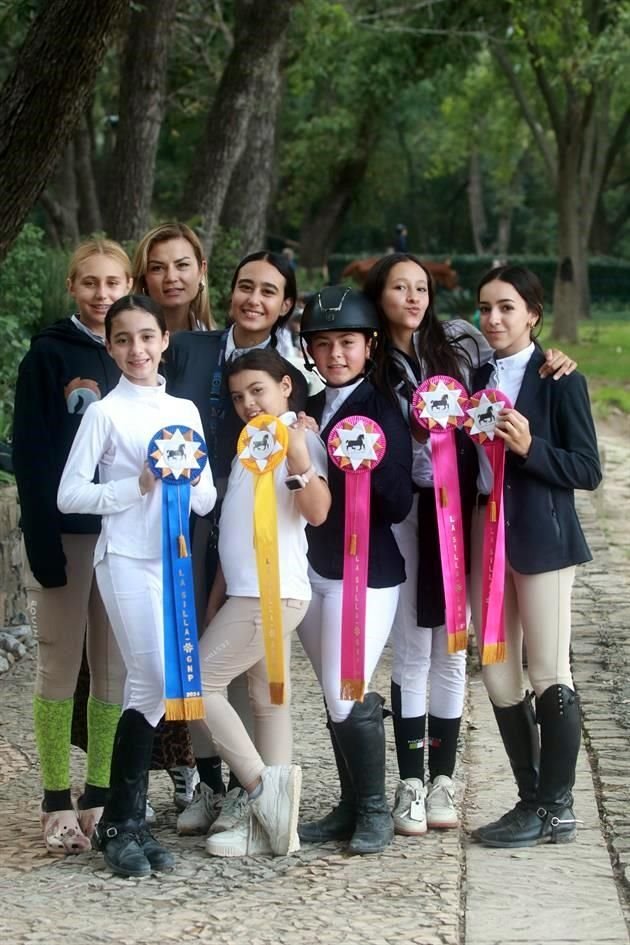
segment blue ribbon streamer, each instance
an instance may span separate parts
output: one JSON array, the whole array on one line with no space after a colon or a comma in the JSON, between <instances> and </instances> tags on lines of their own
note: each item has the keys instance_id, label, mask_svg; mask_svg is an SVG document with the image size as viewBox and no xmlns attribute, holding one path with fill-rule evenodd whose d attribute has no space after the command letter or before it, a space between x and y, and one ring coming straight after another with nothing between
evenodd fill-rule
<instances>
[{"instance_id":1,"label":"blue ribbon streamer","mask_svg":"<svg viewBox=\"0 0 630 945\"><path fill-rule=\"evenodd\" d=\"M185 536L186 548L190 548L188 520L189 520L190 484L186 479L171 483L163 483L162 493L163 537L163 606L165 649L165 700L202 697L202 690L197 631L192 564L191 556L179 557L179 535Z\"/></svg>"}]
</instances>

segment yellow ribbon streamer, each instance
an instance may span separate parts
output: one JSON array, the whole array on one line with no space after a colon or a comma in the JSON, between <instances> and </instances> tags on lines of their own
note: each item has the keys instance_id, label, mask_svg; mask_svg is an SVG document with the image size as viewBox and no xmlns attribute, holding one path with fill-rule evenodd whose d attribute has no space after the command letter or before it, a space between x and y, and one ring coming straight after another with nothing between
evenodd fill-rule
<instances>
[{"instance_id":1,"label":"yellow ribbon streamer","mask_svg":"<svg viewBox=\"0 0 630 945\"><path fill-rule=\"evenodd\" d=\"M239 437L237 452L240 462L256 476L254 487L254 543L258 575L266 665L269 682L270 700L272 704L281 705L285 702L284 653L283 629L280 582L277 511L274 471L286 457L288 442L288 430L278 419L269 415L260 415L249 421Z\"/></svg>"}]
</instances>

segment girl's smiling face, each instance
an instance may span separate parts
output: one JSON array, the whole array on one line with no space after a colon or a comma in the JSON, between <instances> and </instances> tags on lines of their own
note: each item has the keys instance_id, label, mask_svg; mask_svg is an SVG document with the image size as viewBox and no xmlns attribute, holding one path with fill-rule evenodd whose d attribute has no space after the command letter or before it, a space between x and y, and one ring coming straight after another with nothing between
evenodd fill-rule
<instances>
[{"instance_id":1,"label":"girl's smiling face","mask_svg":"<svg viewBox=\"0 0 630 945\"><path fill-rule=\"evenodd\" d=\"M163 351L168 347L169 339L168 331L163 333L155 317L147 311L135 309L127 309L119 313L113 320L110 337L107 343L107 349L123 374L130 382L142 386L156 386L158 371Z\"/></svg>"},{"instance_id":2,"label":"girl's smiling face","mask_svg":"<svg viewBox=\"0 0 630 945\"><path fill-rule=\"evenodd\" d=\"M370 353L370 342L362 332L350 331L315 332L308 340L308 350L320 375L332 386L342 386L359 378L364 373L366 362Z\"/></svg>"},{"instance_id":3,"label":"girl's smiling face","mask_svg":"<svg viewBox=\"0 0 630 945\"><path fill-rule=\"evenodd\" d=\"M120 262L116 259L103 253L98 253L90 256L79 265L73 278L67 282L68 291L76 302L81 322L96 334L104 334L105 317L110 306L120 298L129 292L131 285L131 279Z\"/></svg>"},{"instance_id":4,"label":"girl's smiling face","mask_svg":"<svg viewBox=\"0 0 630 945\"><path fill-rule=\"evenodd\" d=\"M253 346L265 340L280 317L286 314L292 307L294 300L290 298L285 298L286 280L276 267L266 260L255 260L247 263L239 270L231 296L230 315L238 334L237 343L244 348L244 341Z\"/></svg>"},{"instance_id":5,"label":"girl's smiling face","mask_svg":"<svg viewBox=\"0 0 630 945\"><path fill-rule=\"evenodd\" d=\"M267 371L246 369L230 376L228 381L230 393L234 407L240 419L244 422L249 421L259 414L269 414L277 417L289 411L289 400L292 390L292 382L287 374L277 382Z\"/></svg>"},{"instance_id":6,"label":"girl's smiling face","mask_svg":"<svg viewBox=\"0 0 630 945\"><path fill-rule=\"evenodd\" d=\"M511 283L495 279L482 286L479 294L480 328L489 343L495 350L498 357L507 357L517 353L527 347L531 341L531 332L538 320L538 315L529 309L525 300Z\"/></svg>"}]
</instances>

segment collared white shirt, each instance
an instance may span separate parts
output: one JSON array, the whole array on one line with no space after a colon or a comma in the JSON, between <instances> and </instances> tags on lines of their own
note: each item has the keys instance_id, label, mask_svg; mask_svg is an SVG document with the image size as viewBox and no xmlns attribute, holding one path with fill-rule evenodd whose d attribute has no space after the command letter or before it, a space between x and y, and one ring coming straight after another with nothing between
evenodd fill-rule
<instances>
[{"instance_id":1,"label":"collared white shirt","mask_svg":"<svg viewBox=\"0 0 630 945\"><path fill-rule=\"evenodd\" d=\"M356 382L339 388L329 387L325 387L325 404L320 425L320 429L324 429L330 420L337 412L350 395L363 381L365 377L361 376Z\"/></svg>"},{"instance_id":2,"label":"collared white shirt","mask_svg":"<svg viewBox=\"0 0 630 945\"><path fill-rule=\"evenodd\" d=\"M487 387L499 390L509 398L510 402L514 406L519 395L526 369L535 349L533 341L524 349L513 355L502 358L494 358L492 362L493 368ZM491 466L484 448L476 444L479 462L479 472L477 480L477 488L479 493L490 494L493 478Z\"/></svg>"},{"instance_id":3,"label":"collared white shirt","mask_svg":"<svg viewBox=\"0 0 630 945\"><path fill-rule=\"evenodd\" d=\"M267 348L270 344L271 340L271 335L261 343L247 348L237 348L234 339L234 327L233 325L229 328L226 341L225 354L225 362L227 363L233 358L238 357L250 351Z\"/></svg>"}]
</instances>

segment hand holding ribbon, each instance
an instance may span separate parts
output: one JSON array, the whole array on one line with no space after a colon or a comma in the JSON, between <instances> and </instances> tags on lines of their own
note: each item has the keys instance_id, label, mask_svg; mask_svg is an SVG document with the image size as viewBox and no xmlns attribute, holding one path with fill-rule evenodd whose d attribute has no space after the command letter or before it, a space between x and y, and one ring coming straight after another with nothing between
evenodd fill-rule
<instances>
[{"instance_id":1,"label":"hand holding ribbon","mask_svg":"<svg viewBox=\"0 0 630 945\"><path fill-rule=\"evenodd\" d=\"M385 434L377 423L366 417L353 416L337 422L328 438L328 452L332 462L346 473L343 585L342 595L341 663L340 699L362 701L365 689L365 620L369 554L371 473L385 455L386 447Z\"/></svg>"}]
</instances>

